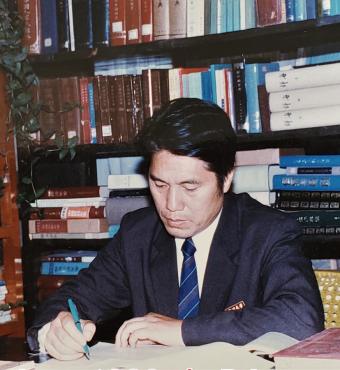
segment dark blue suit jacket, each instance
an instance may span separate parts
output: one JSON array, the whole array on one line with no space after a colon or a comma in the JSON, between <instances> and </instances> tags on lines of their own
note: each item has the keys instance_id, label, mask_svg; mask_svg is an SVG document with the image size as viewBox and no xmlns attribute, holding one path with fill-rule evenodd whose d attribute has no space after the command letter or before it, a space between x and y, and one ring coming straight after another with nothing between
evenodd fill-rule
<instances>
[{"instance_id":1,"label":"dark blue suit jacket","mask_svg":"<svg viewBox=\"0 0 340 370\"><path fill-rule=\"evenodd\" d=\"M310 262L302 254L300 249L301 237L299 227L292 218L281 212L262 205L245 194L238 195L226 194L222 214L212 242L205 274L198 317L184 320L182 331L184 342L188 345L198 345L216 341L224 341L236 344L243 344L269 331L279 331L301 340L323 329L323 309L315 277ZM131 306L134 316L142 316L149 312L155 312L177 318L178 280L175 241L166 231L153 208L145 208L125 215L118 234L98 255L87 270L82 271L76 280L68 282L51 298L42 305L33 327L29 330L28 337L32 347L36 347L36 330L54 318L62 310L67 310L66 298L73 297L82 317L98 322L107 319L118 309ZM231 310L233 306L240 302L243 309Z\"/></svg>"}]
</instances>

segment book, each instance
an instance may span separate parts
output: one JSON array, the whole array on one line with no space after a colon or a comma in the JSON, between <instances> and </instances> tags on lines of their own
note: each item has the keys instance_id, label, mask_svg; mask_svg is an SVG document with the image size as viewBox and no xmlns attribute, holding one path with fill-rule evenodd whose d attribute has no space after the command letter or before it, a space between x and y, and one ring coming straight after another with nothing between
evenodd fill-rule
<instances>
[{"instance_id":1,"label":"book","mask_svg":"<svg viewBox=\"0 0 340 370\"><path fill-rule=\"evenodd\" d=\"M57 14L57 7L56 0L40 0L41 12L41 54L54 54L58 52L58 37Z\"/></svg>"},{"instance_id":2,"label":"book","mask_svg":"<svg viewBox=\"0 0 340 370\"><path fill-rule=\"evenodd\" d=\"M170 35L170 11L169 2L172 0L153 0L153 16L154 14L153 23L153 30L154 40L169 39Z\"/></svg>"},{"instance_id":3,"label":"book","mask_svg":"<svg viewBox=\"0 0 340 370\"><path fill-rule=\"evenodd\" d=\"M18 11L24 21L24 28L23 41L22 39L23 46L27 48L29 54L40 54L42 49L41 42L41 17L40 10L41 12L40 0L18 0L17 4L18 6Z\"/></svg>"},{"instance_id":4,"label":"book","mask_svg":"<svg viewBox=\"0 0 340 370\"><path fill-rule=\"evenodd\" d=\"M109 239L110 237L109 233L107 232L95 233L89 232L87 233L31 233L29 234L29 238L30 240L37 239Z\"/></svg>"},{"instance_id":5,"label":"book","mask_svg":"<svg viewBox=\"0 0 340 370\"><path fill-rule=\"evenodd\" d=\"M105 206L106 201L107 197L78 197L76 198L64 198L42 199L38 199L34 202L30 203L31 208L32 207L44 208L49 207L66 207L64 206L73 207L92 206L96 207Z\"/></svg>"},{"instance_id":6,"label":"book","mask_svg":"<svg viewBox=\"0 0 340 370\"><path fill-rule=\"evenodd\" d=\"M265 148L263 149L250 150L238 151L236 152L235 161L235 166L250 165L273 164L280 164L280 167L284 167L280 162L280 158L285 155L296 155L305 153L303 148Z\"/></svg>"},{"instance_id":7,"label":"book","mask_svg":"<svg viewBox=\"0 0 340 370\"><path fill-rule=\"evenodd\" d=\"M337 191L340 186L340 175L294 175L278 174L273 175L273 189L278 190L289 190L318 191Z\"/></svg>"},{"instance_id":8,"label":"book","mask_svg":"<svg viewBox=\"0 0 340 370\"><path fill-rule=\"evenodd\" d=\"M265 26L278 24L283 21L282 16L282 5L281 0L255 0L256 8L256 23L257 27L261 27Z\"/></svg>"},{"instance_id":9,"label":"book","mask_svg":"<svg viewBox=\"0 0 340 370\"><path fill-rule=\"evenodd\" d=\"M88 206L78 207L65 207L56 207L33 209L30 213L30 220L47 219L77 219L100 218L106 218L105 206L97 207Z\"/></svg>"},{"instance_id":10,"label":"book","mask_svg":"<svg viewBox=\"0 0 340 370\"><path fill-rule=\"evenodd\" d=\"M148 188L148 181L143 174L126 174L124 175L109 175L108 178L108 189L133 189Z\"/></svg>"},{"instance_id":11,"label":"book","mask_svg":"<svg viewBox=\"0 0 340 370\"><path fill-rule=\"evenodd\" d=\"M92 0L92 6L93 38L93 46L109 46L110 38L110 21L109 4L109 0Z\"/></svg>"},{"instance_id":12,"label":"book","mask_svg":"<svg viewBox=\"0 0 340 370\"><path fill-rule=\"evenodd\" d=\"M40 258L40 261L57 262L80 262L89 263L93 261L97 254L97 251L91 250L58 250L46 255L42 255Z\"/></svg>"},{"instance_id":13,"label":"book","mask_svg":"<svg viewBox=\"0 0 340 370\"><path fill-rule=\"evenodd\" d=\"M74 29L75 45L75 49L78 50L93 48L93 31L92 8L92 0L72 0L73 11Z\"/></svg>"},{"instance_id":14,"label":"book","mask_svg":"<svg viewBox=\"0 0 340 370\"><path fill-rule=\"evenodd\" d=\"M99 233L108 231L108 223L106 218L93 218L89 219L41 219L35 220L29 219L28 224L29 234L40 233L49 233L47 232L56 233Z\"/></svg>"},{"instance_id":15,"label":"book","mask_svg":"<svg viewBox=\"0 0 340 370\"><path fill-rule=\"evenodd\" d=\"M110 27L110 42L112 46L126 45L126 0L109 0Z\"/></svg>"},{"instance_id":16,"label":"book","mask_svg":"<svg viewBox=\"0 0 340 370\"><path fill-rule=\"evenodd\" d=\"M335 106L331 106L314 108L297 110L287 110L289 111L271 113L270 122L271 130L274 131L287 130L308 128L315 127L331 126L340 124L340 105Z\"/></svg>"},{"instance_id":17,"label":"book","mask_svg":"<svg viewBox=\"0 0 340 370\"><path fill-rule=\"evenodd\" d=\"M80 262L56 262L42 261L40 267L40 274L43 275L78 275L79 271L85 268L88 268L89 264L90 263Z\"/></svg>"},{"instance_id":18,"label":"book","mask_svg":"<svg viewBox=\"0 0 340 370\"><path fill-rule=\"evenodd\" d=\"M339 105L339 101L337 98L340 94L340 84L332 85L301 89L282 91L284 92L274 92L269 94L269 107L271 112L276 112L285 111L314 108L335 105Z\"/></svg>"},{"instance_id":19,"label":"book","mask_svg":"<svg viewBox=\"0 0 340 370\"><path fill-rule=\"evenodd\" d=\"M62 51L68 51L70 48L70 33L68 4L68 0L57 0L57 20L58 40L59 50Z\"/></svg>"},{"instance_id":20,"label":"book","mask_svg":"<svg viewBox=\"0 0 340 370\"><path fill-rule=\"evenodd\" d=\"M285 170L281 168L277 165L252 165L250 166L241 166L235 167L235 170L232 185L233 192L238 193L246 192L251 191L268 191L273 189L273 175L281 173L285 173Z\"/></svg>"},{"instance_id":21,"label":"book","mask_svg":"<svg viewBox=\"0 0 340 370\"><path fill-rule=\"evenodd\" d=\"M283 91L322 86L334 85L335 84L340 84L340 63L328 63L330 64L325 64L303 67L280 71L268 72L265 76L265 82L266 88L269 93Z\"/></svg>"},{"instance_id":22,"label":"book","mask_svg":"<svg viewBox=\"0 0 340 370\"><path fill-rule=\"evenodd\" d=\"M126 16L125 14L126 24L127 44L132 44L141 43L142 39L141 32L141 0L130 0L126 2Z\"/></svg>"},{"instance_id":23,"label":"book","mask_svg":"<svg viewBox=\"0 0 340 370\"><path fill-rule=\"evenodd\" d=\"M79 80L80 97L81 105L80 115L81 117L81 136L80 141L84 144L90 144L92 141L92 136L90 120L89 94L88 88L89 80L87 77L80 77Z\"/></svg>"},{"instance_id":24,"label":"book","mask_svg":"<svg viewBox=\"0 0 340 370\"><path fill-rule=\"evenodd\" d=\"M339 165L334 167L287 167L286 169L286 173L289 174L327 174L340 175L340 169Z\"/></svg>"},{"instance_id":25,"label":"book","mask_svg":"<svg viewBox=\"0 0 340 370\"><path fill-rule=\"evenodd\" d=\"M153 1L151 0L141 0L141 35L142 41L143 43L153 41Z\"/></svg>"},{"instance_id":26,"label":"book","mask_svg":"<svg viewBox=\"0 0 340 370\"><path fill-rule=\"evenodd\" d=\"M169 0L169 38L182 38L186 37L187 25L187 0L179 0L175 1L173 0Z\"/></svg>"},{"instance_id":27,"label":"book","mask_svg":"<svg viewBox=\"0 0 340 370\"><path fill-rule=\"evenodd\" d=\"M283 154L280 158L280 167L286 168L287 167L312 168L327 167L340 166L340 155L291 155L287 156Z\"/></svg>"},{"instance_id":28,"label":"book","mask_svg":"<svg viewBox=\"0 0 340 370\"><path fill-rule=\"evenodd\" d=\"M68 187L50 187L42 194L41 199L47 199L68 198L75 198L98 197L109 197L109 192L108 187L104 186L99 186L93 185L95 186L84 186L76 187L78 186Z\"/></svg>"},{"instance_id":29,"label":"book","mask_svg":"<svg viewBox=\"0 0 340 370\"><path fill-rule=\"evenodd\" d=\"M205 7L204 0L187 0L187 37L193 37L200 36L204 35L205 25L205 14L204 16Z\"/></svg>"},{"instance_id":30,"label":"book","mask_svg":"<svg viewBox=\"0 0 340 370\"><path fill-rule=\"evenodd\" d=\"M336 226L340 226L340 214L339 210L326 210L321 209L317 210L300 210L287 212L293 217L303 226Z\"/></svg>"},{"instance_id":31,"label":"book","mask_svg":"<svg viewBox=\"0 0 340 370\"><path fill-rule=\"evenodd\" d=\"M273 354L276 370L303 369L317 369L324 370L339 369L340 365L340 328L328 328L287 348Z\"/></svg>"}]
</instances>

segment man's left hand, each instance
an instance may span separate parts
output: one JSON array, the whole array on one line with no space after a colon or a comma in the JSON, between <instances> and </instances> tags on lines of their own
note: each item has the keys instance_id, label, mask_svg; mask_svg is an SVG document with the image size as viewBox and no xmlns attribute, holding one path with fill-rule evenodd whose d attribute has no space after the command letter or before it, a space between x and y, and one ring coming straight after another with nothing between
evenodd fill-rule
<instances>
[{"instance_id":1,"label":"man's left hand","mask_svg":"<svg viewBox=\"0 0 340 370\"><path fill-rule=\"evenodd\" d=\"M125 321L118 331L115 340L117 346L122 347L135 347L139 344L146 343L161 344L171 346L184 345L181 332L182 320L180 320L154 313L150 313L142 317L137 317L127 321Z\"/></svg>"}]
</instances>

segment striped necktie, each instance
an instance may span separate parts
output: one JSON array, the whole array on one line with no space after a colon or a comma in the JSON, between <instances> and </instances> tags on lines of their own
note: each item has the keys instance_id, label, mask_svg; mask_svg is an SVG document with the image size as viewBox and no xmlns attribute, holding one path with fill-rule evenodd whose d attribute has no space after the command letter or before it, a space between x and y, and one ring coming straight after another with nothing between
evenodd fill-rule
<instances>
[{"instance_id":1,"label":"striped necktie","mask_svg":"<svg viewBox=\"0 0 340 370\"><path fill-rule=\"evenodd\" d=\"M183 244L182 248L183 256L184 256L181 274L181 280L179 289L178 306L178 318L182 320L187 318L196 316L198 314L200 298L199 300L199 294L196 263L194 256L196 249L193 242L191 238L187 238Z\"/></svg>"}]
</instances>

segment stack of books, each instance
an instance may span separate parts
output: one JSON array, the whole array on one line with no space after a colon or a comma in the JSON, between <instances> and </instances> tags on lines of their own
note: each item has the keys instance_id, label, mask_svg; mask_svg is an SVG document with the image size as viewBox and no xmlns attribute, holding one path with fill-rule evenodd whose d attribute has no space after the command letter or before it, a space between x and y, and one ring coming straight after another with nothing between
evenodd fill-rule
<instances>
[{"instance_id":1,"label":"stack of books","mask_svg":"<svg viewBox=\"0 0 340 370\"><path fill-rule=\"evenodd\" d=\"M11 311L8 305L6 304L5 299L8 292L7 288L6 283L4 280L0 280L0 324L7 322L12 320L11 315Z\"/></svg>"},{"instance_id":2,"label":"stack of books","mask_svg":"<svg viewBox=\"0 0 340 370\"><path fill-rule=\"evenodd\" d=\"M302 226L304 234L309 235L333 235L340 234L340 174L339 170L340 166L340 155L298 155L294 156L281 156L280 161L280 167L285 170L286 174L278 174L273 176L273 188L276 193L276 198L275 207L291 213Z\"/></svg>"},{"instance_id":3,"label":"stack of books","mask_svg":"<svg viewBox=\"0 0 340 370\"><path fill-rule=\"evenodd\" d=\"M318 65L278 71L268 72L265 76L265 86L269 94L270 126L272 131L306 128L340 124L340 104L338 98L340 91L340 63L330 63L328 64Z\"/></svg>"},{"instance_id":4,"label":"stack of books","mask_svg":"<svg viewBox=\"0 0 340 370\"><path fill-rule=\"evenodd\" d=\"M30 215L29 224L29 235L30 239L98 239L109 238L109 234L108 230L109 226L106 217L105 207L106 201L109 195L108 187L92 186L76 187L50 188L44 193L42 197L31 204L33 208Z\"/></svg>"}]
</instances>

